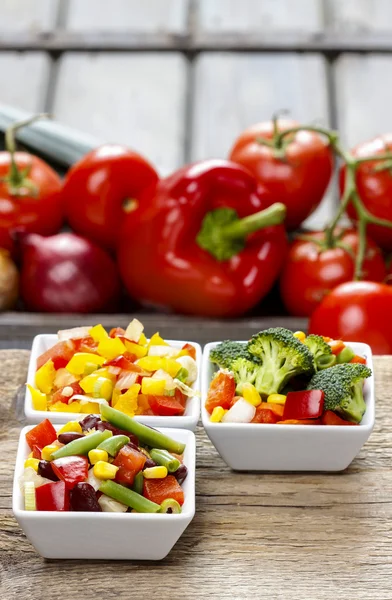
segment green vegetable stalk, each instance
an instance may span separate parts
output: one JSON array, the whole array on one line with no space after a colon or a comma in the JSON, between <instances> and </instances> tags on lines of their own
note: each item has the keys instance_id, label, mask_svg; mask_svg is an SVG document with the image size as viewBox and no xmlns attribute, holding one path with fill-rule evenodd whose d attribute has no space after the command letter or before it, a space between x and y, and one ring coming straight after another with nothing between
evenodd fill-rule
<instances>
[{"instance_id":1,"label":"green vegetable stalk","mask_svg":"<svg viewBox=\"0 0 392 600\"><path fill-rule=\"evenodd\" d=\"M100 485L99 491L119 502L128 506L138 512L143 513L155 513L159 511L161 506L145 498L139 494L127 488L112 481L108 480Z\"/></svg>"}]
</instances>

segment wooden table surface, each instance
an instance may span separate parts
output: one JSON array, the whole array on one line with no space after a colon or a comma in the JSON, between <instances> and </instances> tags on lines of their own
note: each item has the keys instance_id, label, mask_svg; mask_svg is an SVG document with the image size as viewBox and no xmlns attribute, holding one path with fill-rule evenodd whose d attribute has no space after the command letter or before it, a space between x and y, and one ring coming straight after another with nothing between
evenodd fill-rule
<instances>
[{"instance_id":1,"label":"wooden table surface","mask_svg":"<svg viewBox=\"0 0 392 600\"><path fill-rule=\"evenodd\" d=\"M13 517L11 509L11 489L19 429L24 425L21 387L25 380L29 351L0 350L0 542L0 600L47 600L155 598L160 600L205 599L229 600L264 599L317 600L343 598L347 600L392 600L392 427L390 385L392 374L392 357L375 357L377 404L376 427L369 441L348 470L340 474L261 474L233 473L222 461L200 427L197 432L196 516L167 558L161 562L48 561L41 558L27 540Z\"/></svg>"}]
</instances>

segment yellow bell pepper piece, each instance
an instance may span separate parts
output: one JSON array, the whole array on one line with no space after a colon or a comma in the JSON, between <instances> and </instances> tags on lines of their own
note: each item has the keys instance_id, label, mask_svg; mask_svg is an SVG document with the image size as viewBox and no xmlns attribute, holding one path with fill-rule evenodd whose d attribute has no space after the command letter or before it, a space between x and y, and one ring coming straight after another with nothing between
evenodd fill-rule
<instances>
[{"instance_id":1,"label":"yellow bell pepper piece","mask_svg":"<svg viewBox=\"0 0 392 600\"><path fill-rule=\"evenodd\" d=\"M38 467L40 460L35 458L29 458L25 460L24 464L24 468L29 468L29 467L33 468L37 473L38 471Z\"/></svg>"},{"instance_id":2,"label":"yellow bell pepper piece","mask_svg":"<svg viewBox=\"0 0 392 600\"><path fill-rule=\"evenodd\" d=\"M80 411L81 413L90 414L99 414L100 412L100 407L99 403L93 402L94 401L90 402L87 402L80 405Z\"/></svg>"},{"instance_id":3,"label":"yellow bell pepper piece","mask_svg":"<svg viewBox=\"0 0 392 600\"><path fill-rule=\"evenodd\" d=\"M93 341L99 342L108 338L109 336L107 332L104 327L100 324L98 324L90 329L89 332L90 336L95 340Z\"/></svg>"},{"instance_id":4,"label":"yellow bell pepper piece","mask_svg":"<svg viewBox=\"0 0 392 600\"><path fill-rule=\"evenodd\" d=\"M161 345L166 346L170 345L159 335L159 332L155 332L157 333L154 333L150 340L148 344L148 349L150 346L154 346Z\"/></svg>"},{"instance_id":5,"label":"yellow bell pepper piece","mask_svg":"<svg viewBox=\"0 0 392 600\"><path fill-rule=\"evenodd\" d=\"M56 371L54 367L53 361L49 360L39 369L37 371L35 377L35 383L39 390L45 394L49 394L52 390L54 380L56 375Z\"/></svg>"},{"instance_id":6,"label":"yellow bell pepper piece","mask_svg":"<svg viewBox=\"0 0 392 600\"><path fill-rule=\"evenodd\" d=\"M111 397L113 389L113 377L108 378L100 374L100 372L105 370L99 370L85 377L80 381L80 385L86 394L91 395L96 398L104 398L108 401Z\"/></svg>"},{"instance_id":7,"label":"yellow bell pepper piece","mask_svg":"<svg viewBox=\"0 0 392 600\"><path fill-rule=\"evenodd\" d=\"M116 407L115 406L119 399L121 395L121 391L118 389L114 388L113 390L112 397L111 401L112 407Z\"/></svg>"},{"instance_id":8,"label":"yellow bell pepper piece","mask_svg":"<svg viewBox=\"0 0 392 600\"><path fill-rule=\"evenodd\" d=\"M118 410L132 417L135 415L138 407L138 394L140 390L140 384L133 384L126 393L120 395L115 405L116 410Z\"/></svg>"},{"instance_id":9,"label":"yellow bell pepper piece","mask_svg":"<svg viewBox=\"0 0 392 600\"><path fill-rule=\"evenodd\" d=\"M32 405L34 410L46 411L47 409L47 395L27 384L27 386L31 394L32 401Z\"/></svg>"},{"instance_id":10,"label":"yellow bell pepper piece","mask_svg":"<svg viewBox=\"0 0 392 600\"><path fill-rule=\"evenodd\" d=\"M167 372L168 372L171 377L175 377L179 371L182 367L183 366L174 359L170 358L163 358L162 369Z\"/></svg>"},{"instance_id":11,"label":"yellow bell pepper piece","mask_svg":"<svg viewBox=\"0 0 392 600\"><path fill-rule=\"evenodd\" d=\"M147 339L144 333L142 333L139 339L138 344L142 346L147 346Z\"/></svg>"},{"instance_id":12,"label":"yellow bell pepper piece","mask_svg":"<svg viewBox=\"0 0 392 600\"><path fill-rule=\"evenodd\" d=\"M118 338L106 338L108 339L101 340L98 345L97 352L102 356L109 360L111 360L125 353L126 352L126 348L122 341Z\"/></svg>"},{"instance_id":13,"label":"yellow bell pepper piece","mask_svg":"<svg viewBox=\"0 0 392 600\"><path fill-rule=\"evenodd\" d=\"M77 413L81 412L81 406L79 402L75 401L71 402L70 404L66 404L60 401L59 401L49 406L49 410L53 412L62 412Z\"/></svg>"},{"instance_id":14,"label":"yellow bell pepper piece","mask_svg":"<svg viewBox=\"0 0 392 600\"><path fill-rule=\"evenodd\" d=\"M59 434L68 432L77 433L81 434L83 431L81 426L79 422L75 421L69 421L69 422L59 429L57 433Z\"/></svg>"},{"instance_id":15,"label":"yellow bell pepper piece","mask_svg":"<svg viewBox=\"0 0 392 600\"><path fill-rule=\"evenodd\" d=\"M91 353L75 353L71 359L66 366L66 369L70 372L75 375L83 375L85 371L85 368L88 363L93 364L91 363L101 366L105 361L105 357L96 355Z\"/></svg>"},{"instance_id":16,"label":"yellow bell pepper piece","mask_svg":"<svg viewBox=\"0 0 392 600\"><path fill-rule=\"evenodd\" d=\"M128 340L124 340L124 343L127 351L135 355L136 355L137 358L141 358L146 356L147 352L148 351L146 347L130 341Z\"/></svg>"},{"instance_id":17,"label":"yellow bell pepper piece","mask_svg":"<svg viewBox=\"0 0 392 600\"><path fill-rule=\"evenodd\" d=\"M144 377L142 380L142 386L141 388L142 394L151 395L163 395L164 393L166 382L164 379L154 379L151 377Z\"/></svg>"},{"instance_id":18,"label":"yellow bell pepper piece","mask_svg":"<svg viewBox=\"0 0 392 600\"><path fill-rule=\"evenodd\" d=\"M97 377L103 377L109 379L114 382L115 382L116 378L116 375L115 375L109 371L109 367L103 367L98 369L91 374Z\"/></svg>"},{"instance_id":19,"label":"yellow bell pepper piece","mask_svg":"<svg viewBox=\"0 0 392 600\"><path fill-rule=\"evenodd\" d=\"M175 377L178 372L182 366L174 359L156 356L146 356L138 360L137 364L143 369L150 371L156 371L162 369L168 373L171 377Z\"/></svg>"}]
</instances>

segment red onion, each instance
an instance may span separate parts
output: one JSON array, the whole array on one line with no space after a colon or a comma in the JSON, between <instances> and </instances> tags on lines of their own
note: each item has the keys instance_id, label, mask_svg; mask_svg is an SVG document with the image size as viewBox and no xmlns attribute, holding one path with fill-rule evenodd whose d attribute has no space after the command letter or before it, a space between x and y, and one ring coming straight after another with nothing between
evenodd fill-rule
<instances>
[{"instance_id":1,"label":"red onion","mask_svg":"<svg viewBox=\"0 0 392 600\"><path fill-rule=\"evenodd\" d=\"M21 243L22 266L21 273L21 294L27 308L34 311L53 312L87 313L105 311L115 308L120 292L120 283L116 265L109 255L97 245L73 233L61 233L47 238L34 233L28 234L21 233L18 237Z\"/></svg>"}]
</instances>

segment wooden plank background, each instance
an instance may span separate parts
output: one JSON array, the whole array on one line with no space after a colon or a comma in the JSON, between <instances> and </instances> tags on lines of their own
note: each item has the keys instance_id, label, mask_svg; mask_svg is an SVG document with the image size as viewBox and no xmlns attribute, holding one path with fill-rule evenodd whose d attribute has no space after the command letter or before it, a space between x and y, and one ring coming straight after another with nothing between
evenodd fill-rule
<instances>
[{"instance_id":1,"label":"wooden plank background","mask_svg":"<svg viewBox=\"0 0 392 600\"><path fill-rule=\"evenodd\" d=\"M386 0L220 0L82 0L0 0L0 68L3 84L0 90L0 102L32 111L46 110L54 113L59 122L79 129L101 141L121 141L147 155L165 175L185 162L210 157L226 157L235 137L246 127L256 121L269 118L274 111L287 108L297 119L340 128L345 143L351 145L384 131L392 130L391 98L392 46L392 2ZM337 199L333 189L327 193L323 206L307 221L307 226L324 226Z\"/></svg>"}]
</instances>

